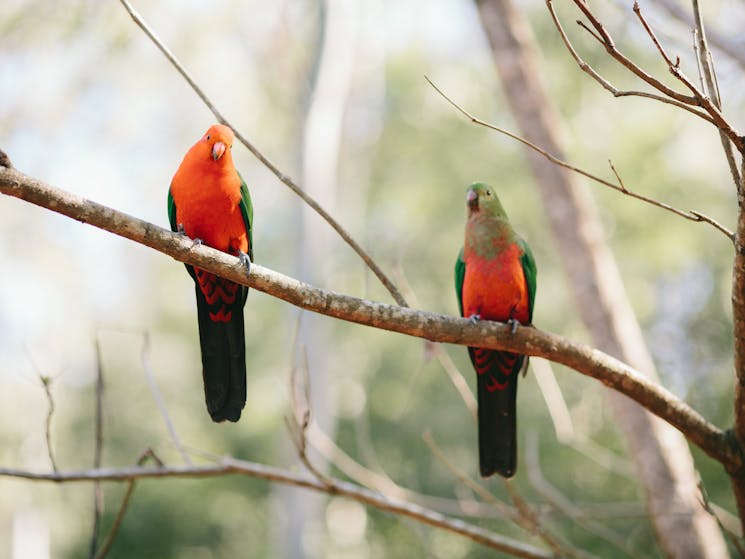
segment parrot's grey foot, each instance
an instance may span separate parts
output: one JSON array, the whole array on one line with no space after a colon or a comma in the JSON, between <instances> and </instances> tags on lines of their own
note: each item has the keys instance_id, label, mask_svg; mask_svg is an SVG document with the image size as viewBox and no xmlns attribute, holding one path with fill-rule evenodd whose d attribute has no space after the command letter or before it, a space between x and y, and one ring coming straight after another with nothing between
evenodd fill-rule
<instances>
[{"instance_id":1,"label":"parrot's grey foot","mask_svg":"<svg viewBox=\"0 0 745 559\"><path fill-rule=\"evenodd\" d=\"M469 321L474 324L481 320L481 315L477 313L476 314L472 314L472 315L468 317Z\"/></svg>"},{"instance_id":2,"label":"parrot's grey foot","mask_svg":"<svg viewBox=\"0 0 745 559\"><path fill-rule=\"evenodd\" d=\"M184 225L180 222L177 226L177 233L180 235L188 237L188 236L185 231ZM193 239L192 240L194 245L200 245L204 242L199 238L195 238Z\"/></svg>"},{"instance_id":3,"label":"parrot's grey foot","mask_svg":"<svg viewBox=\"0 0 745 559\"><path fill-rule=\"evenodd\" d=\"M248 254L244 252L239 250L238 253L238 258L241 263L242 264L246 267L247 273L248 274L250 274L252 262Z\"/></svg>"},{"instance_id":4,"label":"parrot's grey foot","mask_svg":"<svg viewBox=\"0 0 745 559\"><path fill-rule=\"evenodd\" d=\"M513 318L511 318L507 321L507 325L510 326L511 330L511 334L515 334L520 323L519 321Z\"/></svg>"}]
</instances>

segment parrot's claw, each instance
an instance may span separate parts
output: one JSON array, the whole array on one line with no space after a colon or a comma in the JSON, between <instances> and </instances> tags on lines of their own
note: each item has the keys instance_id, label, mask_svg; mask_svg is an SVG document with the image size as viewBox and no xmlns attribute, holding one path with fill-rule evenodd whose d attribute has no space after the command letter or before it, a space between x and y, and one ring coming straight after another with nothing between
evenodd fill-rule
<instances>
[{"instance_id":1,"label":"parrot's claw","mask_svg":"<svg viewBox=\"0 0 745 559\"><path fill-rule=\"evenodd\" d=\"M251 265L252 263L250 257L247 253L244 252L239 250L238 253L238 258L241 263L242 264L246 267L247 273L248 274L250 274L251 269Z\"/></svg>"},{"instance_id":2,"label":"parrot's claw","mask_svg":"<svg viewBox=\"0 0 745 559\"><path fill-rule=\"evenodd\" d=\"M177 230L176 232L180 235L188 237L188 235L186 234L184 225L180 222L177 226ZM203 241L199 238L195 238L193 239L192 240L194 245L199 245L203 244Z\"/></svg>"},{"instance_id":3,"label":"parrot's claw","mask_svg":"<svg viewBox=\"0 0 745 559\"><path fill-rule=\"evenodd\" d=\"M472 314L472 315L468 317L469 321L474 324L481 320L481 315L477 313L476 314Z\"/></svg>"},{"instance_id":4,"label":"parrot's claw","mask_svg":"<svg viewBox=\"0 0 745 559\"><path fill-rule=\"evenodd\" d=\"M519 321L513 318L511 318L507 321L507 325L510 326L511 330L511 334L515 334L520 323Z\"/></svg>"}]
</instances>

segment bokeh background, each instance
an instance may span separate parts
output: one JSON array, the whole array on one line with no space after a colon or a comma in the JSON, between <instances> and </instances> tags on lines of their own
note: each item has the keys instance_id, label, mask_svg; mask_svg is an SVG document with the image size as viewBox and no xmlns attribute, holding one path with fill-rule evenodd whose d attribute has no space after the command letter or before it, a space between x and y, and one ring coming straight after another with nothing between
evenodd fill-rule
<instances>
[{"instance_id":1,"label":"bokeh background","mask_svg":"<svg viewBox=\"0 0 745 559\"><path fill-rule=\"evenodd\" d=\"M55 406L50 435L60 469L87 469L93 462L96 370L100 362L105 380L103 464L129 466L149 447L170 465L183 463L167 432L144 371L150 367L179 436L191 448L302 471L284 421L290 412L290 370L308 367L313 412L320 429L353 459L421 495L435 496L448 514L473 497L421 439L428 431L456 467L477 477L476 429L472 417L425 342L311 315L253 290L246 306L248 404L238 425L213 425L204 408L192 281L180 264L157 252L20 201L1 197L0 216L0 465L37 471L50 470L44 428L49 404L40 379L48 379ZM516 228L530 242L539 265L535 325L580 340L588 339L575 313L522 149L515 142L467 122L426 83L425 74L472 113L506 128L513 129L475 5L467 0L318 2L309 0L196 2L158 0L136 6L228 119L278 166L318 198L401 286L416 308L457 314L451 270L463 237L465 187L476 179L494 184ZM59 187L166 227L166 188L184 153L215 119L116 1L5 0L0 18L0 145L19 170ZM468 540L347 501L247 478L147 480L139 483L109 557L482 557L490 553ZM596 202L630 297L665 385L721 427L732 419L731 246L720 233L595 185ZM513 484L549 526L578 547L606 557L659 555L628 454L596 382L558 366L552 368L563 397L550 402L569 414L557 425L534 374L526 375L519 392L519 470ZM540 44L541 77L563 117L562 132L571 162L612 179L610 158L629 187L685 209L697 209L733 227L736 200L715 130L671 107L640 99L615 100L578 70L558 39L542 0L520 0ZM255 258L259 264L329 289L390 303L390 297L350 248L237 142L232 153L250 188L255 206ZM87 554L94 519L91 484L55 485L0 478L0 558L82 557ZM666 72L624 1L601 7L618 43L651 71ZM691 75L696 76L690 30L649 1L648 18ZM741 126L743 64L714 50L726 113ZM705 4L707 23L737 45L745 16L743 3L722 0ZM693 449L705 488L715 504L734 512L730 484L719 466ZM586 59L622 89L639 87L574 28ZM536 545L541 544L488 509L463 518ZM126 487L108 482L104 487L103 535L110 526ZM474 380L464 347L445 348L473 389ZM572 516L560 511L544 490L547 482L577 507ZM621 548L586 525L590 518L624 541ZM503 483L496 478L485 483L500 499L507 499ZM333 463L328 472L345 477Z\"/></svg>"}]
</instances>

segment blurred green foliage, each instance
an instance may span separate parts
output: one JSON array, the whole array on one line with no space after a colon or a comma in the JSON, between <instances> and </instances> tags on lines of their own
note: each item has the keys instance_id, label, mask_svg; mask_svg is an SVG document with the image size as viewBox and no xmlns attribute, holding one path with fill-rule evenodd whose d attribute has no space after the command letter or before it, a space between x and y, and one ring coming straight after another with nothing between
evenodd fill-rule
<instances>
[{"instance_id":1,"label":"blurred green foliage","mask_svg":"<svg viewBox=\"0 0 745 559\"><path fill-rule=\"evenodd\" d=\"M169 464L181 463L150 392L143 368L143 332L150 335L149 362L178 434L190 448L301 470L283 421L289 410L289 372L303 350L293 346L299 311L261 293L250 292L247 308L248 404L238 425L212 425L203 404L192 282L181 265L157 253L13 199L0 198L0 465L35 470L49 470L43 430L48 405L38 375L50 375L56 408L51 435L61 469L86 469L92 465L95 369L94 339L100 339L105 379L104 465L132 465L147 447ZM463 120L423 79L424 73L473 114L513 130L473 4L463 0L431 2L366 2L360 12L357 60L345 113L334 214L386 269L409 284L420 308L456 314L451 269L463 236L465 186L477 179L495 184L516 228L532 244L539 270L535 325L573 338L585 339L521 148L515 142ZM14 0L0 14L0 145L23 172L166 227L166 187L184 152L214 119L117 3ZM322 557L491 557L491 553L466 539L354 504L245 478L140 481L109 557L268 557L289 554L286 541L298 537L304 555ZM451 462L471 476L477 476L476 425L438 363L419 340L322 318L311 319L326 333L311 366L312 394L337 445L354 458L412 491L454 500L473 497L431 453L421 436L429 431ZM593 185L596 202L631 299L666 385L721 427L732 421L731 245L719 232ZM141 11L231 121L286 173L300 178L303 121L320 34L318 5L308 1L188 3L173 1L142 3ZM564 119L562 132L572 162L611 179L610 158L629 187L684 209L693 208L733 226L736 202L715 131L674 108L639 99L615 100L580 72L562 47L541 2L523 0L541 46L542 78ZM633 556L660 557L626 450L598 383L556 365L555 372L573 421L576 442L559 441L534 374L523 379L519 393L520 467L512 485L537 509L545 525L575 546L607 558L626 554L582 525L589 517L621 537ZM48 534L52 558L86 555L92 526L92 486L84 484L53 485L0 478L0 557L8 556L28 517L37 537ZM251 189L256 210L255 255L260 264L294 276L304 244L298 225L300 202L237 144L234 157ZM334 237L315 265L324 287L385 302L391 298L340 239ZM666 72L625 8L606 6L619 45L660 76ZM693 448L703 482L713 501L733 512L730 484L722 468ZM583 56L621 89L639 86L578 31ZM743 103L737 66L723 59L720 78L727 114L740 115ZM587 516L573 519L559 511L528 474L538 471ZM686 29L657 15L654 20L695 76ZM466 520L538 546L541 542L500 518L463 516ZM743 20L743 10L722 1L706 14L725 33ZM110 527L126 487L106 482L103 533ZM447 348L473 389L472 373L464 347ZM308 503L309 512L299 526L290 523L298 503ZM484 482L501 499L509 501L501 480ZM527 460L528 440L537 440L538 462ZM309 226L323 232L327 225L311 216ZM588 452L585 440L606 451Z\"/></svg>"}]
</instances>

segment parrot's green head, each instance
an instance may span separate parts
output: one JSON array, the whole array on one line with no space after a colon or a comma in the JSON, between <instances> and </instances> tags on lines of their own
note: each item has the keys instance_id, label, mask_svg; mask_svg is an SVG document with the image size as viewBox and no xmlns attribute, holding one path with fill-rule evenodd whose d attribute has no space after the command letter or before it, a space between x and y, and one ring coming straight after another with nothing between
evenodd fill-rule
<instances>
[{"instance_id":1,"label":"parrot's green head","mask_svg":"<svg viewBox=\"0 0 745 559\"><path fill-rule=\"evenodd\" d=\"M500 219L507 220L507 215L494 189L486 184L477 182L469 185L466 195L466 201L469 217L479 214L483 216L491 216Z\"/></svg>"}]
</instances>

